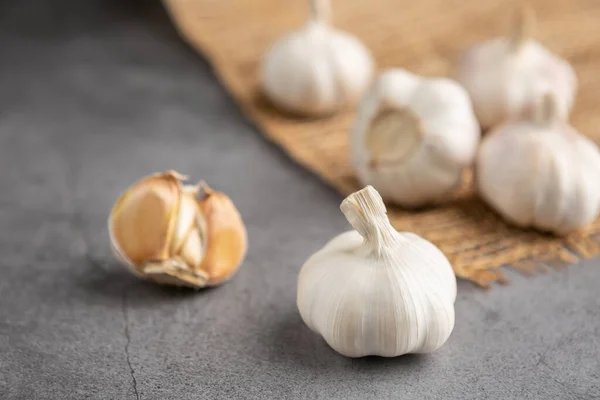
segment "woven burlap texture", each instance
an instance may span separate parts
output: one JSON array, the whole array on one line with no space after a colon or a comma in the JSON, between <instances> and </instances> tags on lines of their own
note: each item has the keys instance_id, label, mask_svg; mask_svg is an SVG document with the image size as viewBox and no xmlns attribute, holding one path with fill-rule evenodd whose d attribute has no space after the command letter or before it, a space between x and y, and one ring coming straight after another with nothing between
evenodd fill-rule
<instances>
[{"instance_id":1,"label":"woven burlap texture","mask_svg":"<svg viewBox=\"0 0 600 400\"><path fill-rule=\"evenodd\" d=\"M302 0L163 0L181 36L213 65L217 75L247 116L256 123L264 135L285 150L293 159L314 172L345 195L360 188L348 160L348 133L354 119L354 109L346 110L330 118L317 120L295 119L277 112L262 99L258 85L258 75L261 59L271 44L285 33L301 26L309 15L309 4ZM508 33L514 13L522 4L516 1L481 0L475 1L424 0L416 1L392 0L333 0L333 25L359 37L372 52L380 70L390 67L402 67L425 76L452 76L452 68L461 52L475 42ZM477 197L471 186L470 174L466 175L464 187L452 202L435 208L411 212L388 205L389 218L397 229L415 232L436 244L448 256L458 277L469 279L484 287L495 281L505 281L500 266L511 266L528 273L550 265L561 265L600 253L600 247L593 238L600 230L600 222L596 221L588 230L560 238L512 227L506 224ZM535 38L572 63L577 72L580 84L571 120L574 126L590 137L600 140L600 79L596 79L600 69L600 0L539 0L527 2L536 11Z\"/></svg>"}]
</instances>

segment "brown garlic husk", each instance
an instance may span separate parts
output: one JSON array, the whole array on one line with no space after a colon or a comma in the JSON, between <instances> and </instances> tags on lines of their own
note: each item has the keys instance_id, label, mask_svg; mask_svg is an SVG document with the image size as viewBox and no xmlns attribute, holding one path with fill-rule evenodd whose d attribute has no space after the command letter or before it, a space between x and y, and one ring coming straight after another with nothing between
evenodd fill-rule
<instances>
[{"instance_id":1,"label":"brown garlic husk","mask_svg":"<svg viewBox=\"0 0 600 400\"><path fill-rule=\"evenodd\" d=\"M135 275L162 284L199 288L218 285L228 279L236 272L244 258L247 246L247 234L242 220L232 201L225 194L212 191L206 184L193 186L183 184L188 179L173 170L148 176L135 183L121 195L113 207L109 220L109 230L112 248L119 261ZM201 187L204 198L198 198Z\"/></svg>"}]
</instances>

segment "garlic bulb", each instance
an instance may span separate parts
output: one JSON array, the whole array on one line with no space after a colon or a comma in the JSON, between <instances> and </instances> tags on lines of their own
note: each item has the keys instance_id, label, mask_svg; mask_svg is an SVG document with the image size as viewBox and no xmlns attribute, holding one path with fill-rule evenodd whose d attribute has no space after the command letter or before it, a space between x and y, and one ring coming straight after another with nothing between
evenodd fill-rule
<instances>
[{"instance_id":1,"label":"garlic bulb","mask_svg":"<svg viewBox=\"0 0 600 400\"><path fill-rule=\"evenodd\" d=\"M598 214L600 203L600 154L596 145L560 119L559 112L552 96L546 96L537 111L535 119L509 123L491 132L483 141L478 154L476 168L478 190L483 198L509 222L522 227L532 227L558 234L564 234L582 227L594 221Z\"/></svg>"},{"instance_id":2,"label":"garlic bulb","mask_svg":"<svg viewBox=\"0 0 600 400\"><path fill-rule=\"evenodd\" d=\"M509 119L516 119L529 115L545 93L551 92L557 100L557 114L561 118L566 120L574 99L577 85L577 79L573 68L564 60L553 54L538 42L529 38L530 27L533 21L533 14L524 9L517 20L512 36L492 39L474 46L464 53L458 67L458 79L470 94L478 120L484 129L490 128Z\"/></svg>"},{"instance_id":3,"label":"garlic bulb","mask_svg":"<svg viewBox=\"0 0 600 400\"><path fill-rule=\"evenodd\" d=\"M441 201L450 196L461 181L463 170L472 164L480 137L480 131L467 94L456 82L443 78L426 79L400 69L391 69L381 74L365 96L358 110L357 118L351 136L351 158L359 180L364 184L373 185L385 199L407 207L413 207Z\"/></svg>"},{"instance_id":4,"label":"garlic bulb","mask_svg":"<svg viewBox=\"0 0 600 400\"><path fill-rule=\"evenodd\" d=\"M369 52L358 39L346 33L333 29L329 24L330 5L329 0L311 0L312 8L312 16L302 28L288 34L275 43L266 55L262 67L261 82L263 91L273 104L282 109L296 114L318 116L332 113L345 105L354 103L367 87L372 77L373 61Z\"/></svg>"},{"instance_id":5,"label":"garlic bulb","mask_svg":"<svg viewBox=\"0 0 600 400\"><path fill-rule=\"evenodd\" d=\"M437 349L446 342L454 326L454 303L456 296L456 280L451 265L441 251L431 243L412 233L395 231L388 220L382 199L374 188L369 186L351 195L342 202L341 209L355 230L343 233L333 239L307 261L302 268L298 280L297 305L302 318L309 328L320 334L333 349L347 357L360 357L370 355L391 357L409 353L427 353Z\"/></svg>"},{"instance_id":6,"label":"garlic bulb","mask_svg":"<svg viewBox=\"0 0 600 400\"><path fill-rule=\"evenodd\" d=\"M136 183L120 196L114 206L109 219L109 232L113 251L121 263L135 275L164 284L198 287L218 285L231 277L237 270L245 255L247 246L246 231L238 211L226 195L212 191L204 182L197 186L183 186L182 181L188 179L172 170L146 177ZM203 188L204 198L197 199L199 189Z\"/></svg>"}]
</instances>

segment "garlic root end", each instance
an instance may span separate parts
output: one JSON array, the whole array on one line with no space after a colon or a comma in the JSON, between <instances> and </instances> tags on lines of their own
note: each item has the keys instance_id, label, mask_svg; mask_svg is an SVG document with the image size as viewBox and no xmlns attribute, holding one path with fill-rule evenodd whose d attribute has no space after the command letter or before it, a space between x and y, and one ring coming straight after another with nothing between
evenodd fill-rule
<instances>
[{"instance_id":1,"label":"garlic root end","mask_svg":"<svg viewBox=\"0 0 600 400\"><path fill-rule=\"evenodd\" d=\"M418 149L423 136L423 132L420 119L414 112L407 108L390 108L383 108L373 119L366 135L366 141L365 146L371 155L371 167L388 164L397 165L402 163L411 157L414 152Z\"/></svg>"},{"instance_id":2,"label":"garlic root end","mask_svg":"<svg viewBox=\"0 0 600 400\"><path fill-rule=\"evenodd\" d=\"M149 279L161 284L167 284L179 286L184 286L196 288L201 288L207 286L208 276L204 271L190 269L182 260L166 260L164 261L155 261L147 263L142 269L144 276Z\"/></svg>"}]
</instances>

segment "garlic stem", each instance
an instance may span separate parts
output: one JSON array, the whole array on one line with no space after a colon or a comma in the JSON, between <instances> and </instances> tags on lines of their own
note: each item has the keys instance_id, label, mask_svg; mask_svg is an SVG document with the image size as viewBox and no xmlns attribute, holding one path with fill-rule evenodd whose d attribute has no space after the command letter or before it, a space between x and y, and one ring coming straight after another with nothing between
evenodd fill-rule
<instances>
[{"instance_id":1,"label":"garlic stem","mask_svg":"<svg viewBox=\"0 0 600 400\"><path fill-rule=\"evenodd\" d=\"M523 45L532 35L535 23L535 15L532 8L527 5L522 5L517 12L514 18L512 35L510 39L511 43L510 47L513 52L517 52L521 49Z\"/></svg>"},{"instance_id":2,"label":"garlic stem","mask_svg":"<svg viewBox=\"0 0 600 400\"><path fill-rule=\"evenodd\" d=\"M213 193L214 193L214 190L203 180L202 180L198 183L198 187L202 190L202 196L203 198L207 197Z\"/></svg>"},{"instance_id":3,"label":"garlic stem","mask_svg":"<svg viewBox=\"0 0 600 400\"><path fill-rule=\"evenodd\" d=\"M369 185L345 198L340 207L346 218L356 231L371 245L378 255L381 254L384 247L394 241L394 233L396 232L390 223L386 213L386 208L380 195L373 187Z\"/></svg>"},{"instance_id":4,"label":"garlic stem","mask_svg":"<svg viewBox=\"0 0 600 400\"><path fill-rule=\"evenodd\" d=\"M330 23L332 15L331 0L310 0L311 10L311 15L313 20L317 22L328 24Z\"/></svg>"},{"instance_id":5,"label":"garlic stem","mask_svg":"<svg viewBox=\"0 0 600 400\"><path fill-rule=\"evenodd\" d=\"M550 92L546 92L542 98L541 102L537 106L534 113L534 120L537 124L542 125L553 125L559 118L559 112L557 102L555 96Z\"/></svg>"}]
</instances>

